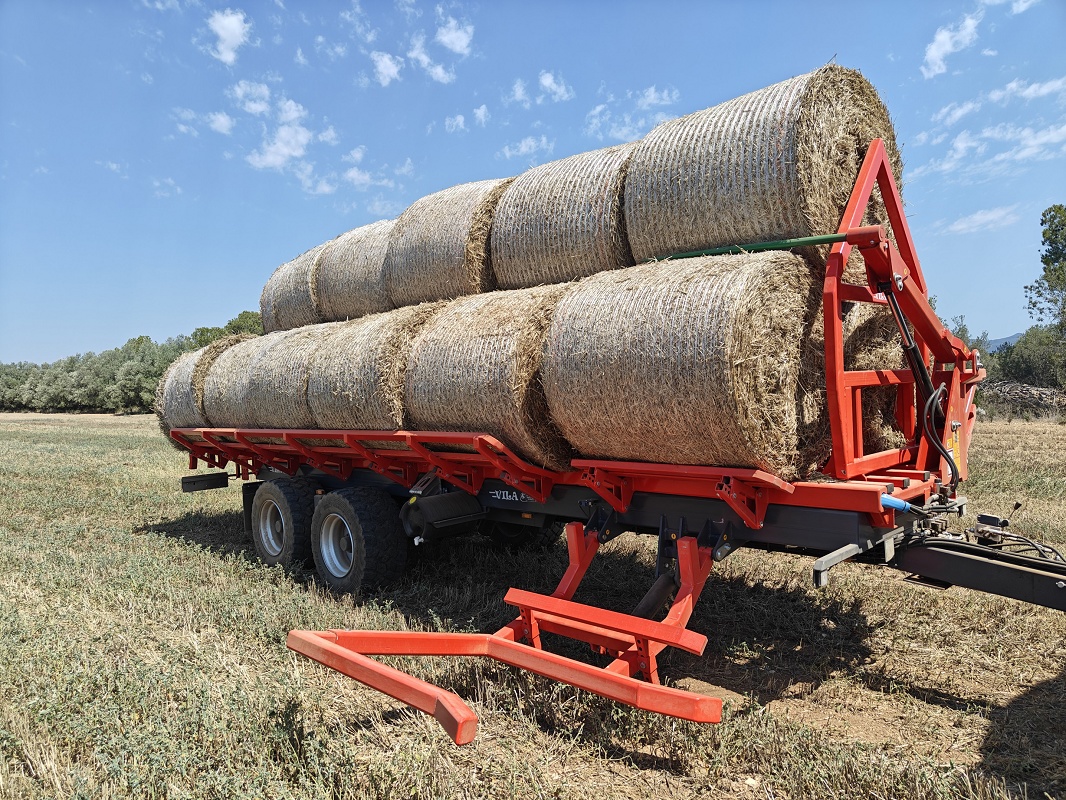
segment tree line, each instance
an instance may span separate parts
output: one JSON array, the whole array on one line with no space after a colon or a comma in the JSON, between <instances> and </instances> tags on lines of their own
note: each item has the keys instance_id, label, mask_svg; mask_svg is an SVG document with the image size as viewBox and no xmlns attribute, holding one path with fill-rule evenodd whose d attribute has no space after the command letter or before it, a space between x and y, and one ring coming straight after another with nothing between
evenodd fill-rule
<instances>
[{"instance_id":1,"label":"tree line","mask_svg":"<svg viewBox=\"0 0 1066 800\"><path fill-rule=\"evenodd\" d=\"M1037 323L1026 330L1015 343L1002 345L993 353L988 353L988 331L974 338L962 316L953 318L952 327L957 336L980 351L990 378L1008 380L1039 387L1066 389L1066 205L1058 204L1049 207L1041 214L1042 240L1041 258L1042 271L1039 277L1025 288L1028 313Z\"/></svg>"},{"instance_id":2,"label":"tree line","mask_svg":"<svg viewBox=\"0 0 1066 800\"><path fill-rule=\"evenodd\" d=\"M241 333L263 334L263 327L259 312L244 311L221 327L199 327L189 335L182 335L157 343L147 336L134 337L120 347L101 352L73 355L48 364L20 363L0 364L0 411L142 413L152 410L157 384L168 366L182 353L201 348L224 336Z\"/></svg>"},{"instance_id":3,"label":"tree line","mask_svg":"<svg viewBox=\"0 0 1066 800\"><path fill-rule=\"evenodd\" d=\"M224 336L239 333L263 334L260 313L246 310L221 327L199 327L191 333L158 343L146 336L135 337L116 349L67 357L50 364L14 363L0 365L0 411L141 413L152 410L157 384L168 366L183 352L198 349ZM1029 313L1037 322L1014 343L1001 346L995 353L988 353L988 333L973 337L962 315L951 320L955 334L982 353L989 377L1009 380L1040 387L1066 389L1066 206L1059 204L1047 208L1042 215L1042 274L1025 289Z\"/></svg>"}]
</instances>

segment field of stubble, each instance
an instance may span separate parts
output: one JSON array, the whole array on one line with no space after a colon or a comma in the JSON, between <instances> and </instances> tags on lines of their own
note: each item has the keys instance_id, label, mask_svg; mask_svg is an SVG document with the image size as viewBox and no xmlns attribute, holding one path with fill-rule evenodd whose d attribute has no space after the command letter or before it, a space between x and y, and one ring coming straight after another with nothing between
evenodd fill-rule
<instances>
[{"instance_id":1,"label":"field of stubble","mask_svg":"<svg viewBox=\"0 0 1066 800\"><path fill-rule=\"evenodd\" d=\"M396 660L402 667L460 693L481 717L474 744L456 749L433 721L285 649L289 628L370 627L492 631L512 617L501 598L509 586L549 592L566 565L562 541L546 553L510 553L473 538L448 542L396 586L358 602L325 593L307 576L257 565L242 532L239 488L183 495L178 485L186 460L162 439L151 417L0 415L0 797L629 798L641 796L779 798L937 798L1066 797L1066 614L959 589L938 592L904 583L899 573L848 564L834 570L828 590L810 588L808 559L741 551L716 567L690 626L711 639L704 656L664 653L661 672L674 684L727 698L724 723L706 727L647 714L495 664L469 660ZM1011 525L1036 538L1066 546L1066 425L1046 422L980 422L971 454L970 509L1005 513L1017 497L1026 503ZM653 542L624 535L603 548L576 600L624 610L636 604L654 568Z\"/></svg>"}]
</instances>

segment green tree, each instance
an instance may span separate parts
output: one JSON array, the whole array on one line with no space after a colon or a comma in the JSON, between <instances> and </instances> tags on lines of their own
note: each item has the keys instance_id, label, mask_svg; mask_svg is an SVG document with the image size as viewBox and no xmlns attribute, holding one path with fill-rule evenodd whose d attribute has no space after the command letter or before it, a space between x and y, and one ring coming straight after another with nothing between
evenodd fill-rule
<instances>
[{"instance_id":1,"label":"green tree","mask_svg":"<svg viewBox=\"0 0 1066 800\"><path fill-rule=\"evenodd\" d=\"M1030 385L1054 388L1066 388L1066 342L1056 325L1038 326L1030 327L1014 345L1005 345L997 351L997 367L999 376Z\"/></svg>"},{"instance_id":2,"label":"green tree","mask_svg":"<svg viewBox=\"0 0 1066 800\"><path fill-rule=\"evenodd\" d=\"M1029 313L1036 320L1055 325L1062 335L1066 337L1066 206L1057 203L1046 209L1041 216L1043 252L1040 259L1043 266L1043 274L1025 288Z\"/></svg>"}]
</instances>

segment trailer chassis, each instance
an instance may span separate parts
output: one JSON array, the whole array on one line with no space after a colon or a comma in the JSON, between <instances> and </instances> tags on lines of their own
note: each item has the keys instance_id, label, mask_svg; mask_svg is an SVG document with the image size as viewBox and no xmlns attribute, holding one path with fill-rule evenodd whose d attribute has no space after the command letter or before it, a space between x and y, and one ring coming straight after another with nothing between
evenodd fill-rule
<instances>
[{"instance_id":1,"label":"trailer chassis","mask_svg":"<svg viewBox=\"0 0 1066 800\"><path fill-rule=\"evenodd\" d=\"M976 416L973 394L984 373L978 355L948 331L933 311L882 141L873 141L836 234L687 253L677 257L831 244L823 290L827 395L832 429L832 455L822 471L833 480L790 482L758 469L674 465L578 459L563 473L530 465L491 435L470 432L174 429L170 436L189 451L189 467L233 468L242 480L303 476L326 490L373 486L418 504L442 503L467 509L445 523L488 515L531 526L564 521L570 564L552 595L541 595L512 588L503 599L518 609L516 619L493 634L356 631L291 631L288 647L435 717L458 745L476 735L477 715L457 696L370 658L375 655L483 656L577 686L633 706L694 721L720 721L722 701L662 685L656 657L669 645L700 655L708 639L686 627L714 563L743 546L814 556L813 581L823 587L832 568L846 560L866 561L912 573L934 586L955 584L1066 610L1066 565L1059 559L1006 552L992 536L969 537L947 533L947 516L961 514L966 500L955 491L966 475L966 455ZM600 545L627 530L658 536L655 582L631 615L578 604L572 599ZM887 306L897 321L910 368L851 371L844 367L843 324L845 305L858 302ZM908 440L906 447L866 453L862 436L862 390L877 387L896 387L896 421ZM552 653L543 648L543 632L577 639L614 659L603 669ZM861 225L876 186L887 210L893 238L882 227ZM867 285L852 285L841 279L852 248L858 248L866 267ZM184 479L188 490L219 487L229 478L224 473ZM448 533L423 519L414 540ZM246 520L258 484L245 483ZM669 602L669 611L659 620L652 618Z\"/></svg>"}]
</instances>

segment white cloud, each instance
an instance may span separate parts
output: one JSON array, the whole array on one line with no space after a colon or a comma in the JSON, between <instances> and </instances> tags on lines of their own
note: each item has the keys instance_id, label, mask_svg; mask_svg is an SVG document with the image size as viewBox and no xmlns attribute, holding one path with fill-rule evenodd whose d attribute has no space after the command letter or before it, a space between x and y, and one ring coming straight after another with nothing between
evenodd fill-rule
<instances>
[{"instance_id":1,"label":"white cloud","mask_svg":"<svg viewBox=\"0 0 1066 800\"><path fill-rule=\"evenodd\" d=\"M154 84L154 79L152 75L146 71L141 74L141 80L145 83L149 85Z\"/></svg>"},{"instance_id":2,"label":"white cloud","mask_svg":"<svg viewBox=\"0 0 1066 800\"><path fill-rule=\"evenodd\" d=\"M447 84L455 80L454 72L445 68L441 65L433 62L425 49L425 36L419 33L412 36L410 49L407 54L410 58L427 72L434 81Z\"/></svg>"},{"instance_id":3,"label":"white cloud","mask_svg":"<svg viewBox=\"0 0 1066 800\"><path fill-rule=\"evenodd\" d=\"M1011 7L1011 13L1016 15L1022 13L1040 1L1038 0L1014 0Z\"/></svg>"},{"instance_id":4,"label":"white cloud","mask_svg":"<svg viewBox=\"0 0 1066 800\"><path fill-rule=\"evenodd\" d=\"M152 182L154 190L154 196L158 198L165 198L182 194L182 188L170 177L159 180L154 178Z\"/></svg>"},{"instance_id":5,"label":"white cloud","mask_svg":"<svg viewBox=\"0 0 1066 800\"><path fill-rule=\"evenodd\" d=\"M436 30L435 41L458 55L465 56L469 55L474 31L474 26L470 24L460 25L457 20L449 16L444 20L444 24Z\"/></svg>"},{"instance_id":6,"label":"white cloud","mask_svg":"<svg viewBox=\"0 0 1066 800\"><path fill-rule=\"evenodd\" d=\"M316 52L327 57L332 61L336 61L346 56L347 52L347 47L342 43L331 43L326 40L324 36L320 35L315 37L315 48Z\"/></svg>"},{"instance_id":7,"label":"white cloud","mask_svg":"<svg viewBox=\"0 0 1066 800\"><path fill-rule=\"evenodd\" d=\"M318 134L317 139L329 145L335 145L339 143L339 138L335 130L331 124L325 130Z\"/></svg>"},{"instance_id":8,"label":"white cloud","mask_svg":"<svg viewBox=\"0 0 1066 800\"><path fill-rule=\"evenodd\" d=\"M96 165L100 166L113 173L122 177L126 177L126 166L120 164L116 162L108 160L102 161L97 159Z\"/></svg>"},{"instance_id":9,"label":"white cloud","mask_svg":"<svg viewBox=\"0 0 1066 800\"><path fill-rule=\"evenodd\" d=\"M972 214L960 218L944 228L946 232L956 234L966 234L999 229L1015 224L1020 220L1020 216L1016 213L1017 205L1005 207L1000 207L978 211Z\"/></svg>"},{"instance_id":10,"label":"white cloud","mask_svg":"<svg viewBox=\"0 0 1066 800\"><path fill-rule=\"evenodd\" d=\"M998 51L990 48L986 48L981 51L981 55L991 57L998 56Z\"/></svg>"},{"instance_id":11,"label":"white cloud","mask_svg":"<svg viewBox=\"0 0 1066 800\"><path fill-rule=\"evenodd\" d=\"M288 98L283 98L278 101L277 108L278 121L283 124L298 122L304 119L307 115L306 109L300 104Z\"/></svg>"},{"instance_id":12,"label":"white cloud","mask_svg":"<svg viewBox=\"0 0 1066 800\"><path fill-rule=\"evenodd\" d=\"M400 80L400 71L405 63L402 59L380 51L374 51L369 55L375 66L375 77L382 87L387 86L394 80Z\"/></svg>"},{"instance_id":13,"label":"white cloud","mask_svg":"<svg viewBox=\"0 0 1066 800\"><path fill-rule=\"evenodd\" d=\"M923 145L928 139L928 132L922 131L917 134L914 138L914 144L919 145Z\"/></svg>"},{"instance_id":14,"label":"white cloud","mask_svg":"<svg viewBox=\"0 0 1066 800\"><path fill-rule=\"evenodd\" d=\"M209 27L218 39L216 47L208 52L213 56L225 64L232 66L237 61L237 50L248 42L252 25L246 18L244 12L240 10L234 11L228 8L224 11L214 11L207 21Z\"/></svg>"},{"instance_id":15,"label":"white cloud","mask_svg":"<svg viewBox=\"0 0 1066 800\"><path fill-rule=\"evenodd\" d=\"M938 28L933 39L926 48L924 62L921 67L922 75L928 79L947 71L946 58L950 55L972 46L978 40L977 27L983 16L980 10L973 14L967 15L957 25Z\"/></svg>"},{"instance_id":16,"label":"white cloud","mask_svg":"<svg viewBox=\"0 0 1066 800\"><path fill-rule=\"evenodd\" d=\"M448 133L453 133L459 131L465 131L466 129L464 116L461 113L453 117L447 117L445 120L445 128Z\"/></svg>"},{"instance_id":17,"label":"white cloud","mask_svg":"<svg viewBox=\"0 0 1066 800\"><path fill-rule=\"evenodd\" d=\"M302 48L298 47L294 59L295 63L301 66L305 66L309 63L307 59L303 53Z\"/></svg>"},{"instance_id":18,"label":"white cloud","mask_svg":"<svg viewBox=\"0 0 1066 800\"><path fill-rule=\"evenodd\" d=\"M587 113L583 130L586 135L599 140L612 139L619 141L633 141L640 137L656 124L670 117L660 112L649 116L639 115L629 112L618 112L611 109L613 99L609 98L609 102L597 105Z\"/></svg>"},{"instance_id":19,"label":"white cloud","mask_svg":"<svg viewBox=\"0 0 1066 800\"><path fill-rule=\"evenodd\" d=\"M532 136L528 136L517 143L506 145L497 153L497 156L502 156L507 159L523 156L530 156L540 153L550 154L554 148L554 140L549 141L545 135L541 135L539 138Z\"/></svg>"},{"instance_id":20,"label":"white cloud","mask_svg":"<svg viewBox=\"0 0 1066 800\"><path fill-rule=\"evenodd\" d=\"M968 165L967 160L971 154L979 155L985 151L986 145L982 142L968 130L964 130L954 137L947 155L939 161L933 161L916 169L912 174L915 177L930 172L948 173Z\"/></svg>"},{"instance_id":21,"label":"white cloud","mask_svg":"<svg viewBox=\"0 0 1066 800\"><path fill-rule=\"evenodd\" d=\"M642 110L647 110L654 107L671 105L677 102L680 92L674 88L667 88L660 91L653 85L637 93L636 102L637 109Z\"/></svg>"},{"instance_id":22,"label":"white cloud","mask_svg":"<svg viewBox=\"0 0 1066 800\"><path fill-rule=\"evenodd\" d=\"M319 177L314 174L314 164L304 161L300 161L293 168L292 172L300 182L302 188L306 193L314 195L326 195L334 193L338 187L326 177Z\"/></svg>"},{"instance_id":23,"label":"white cloud","mask_svg":"<svg viewBox=\"0 0 1066 800\"><path fill-rule=\"evenodd\" d=\"M517 78L514 82L511 93L505 98L505 102L509 103L513 102L521 105L526 108L530 107L531 101L526 89L526 85L524 81Z\"/></svg>"},{"instance_id":24,"label":"white cloud","mask_svg":"<svg viewBox=\"0 0 1066 800\"><path fill-rule=\"evenodd\" d=\"M367 204L366 208L368 212L379 217L386 218L395 216L405 208L403 204L393 200L386 199L379 195Z\"/></svg>"},{"instance_id":25,"label":"white cloud","mask_svg":"<svg viewBox=\"0 0 1066 800\"><path fill-rule=\"evenodd\" d=\"M977 101L969 101L959 104L953 102L942 108L932 117L932 121L943 124L950 127L967 115L980 109L981 103Z\"/></svg>"},{"instance_id":26,"label":"white cloud","mask_svg":"<svg viewBox=\"0 0 1066 800\"><path fill-rule=\"evenodd\" d=\"M343 156L343 160L352 163L357 164L361 163L366 153L366 149L365 145L361 145L355 148L354 148L347 154Z\"/></svg>"},{"instance_id":27,"label":"white cloud","mask_svg":"<svg viewBox=\"0 0 1066 800\"><path fill-rule=\"evenodd\" d=\"M566 84L562 76L556 77L552 72L546 71L541 71L539 78L539 84L541 88L547 94L538 96L537 101L539 103L543 102L545 95L555 102L560 102L572 99L575 95L573 88Z\"/></svg>"},{"instance_id":28,"label":"white cloud","mask_svg":"<svg viewBox=\"0 0 1066 800\"><path fill-rule=\"evenodd\" d=\"M302 158L313 136L312 131L301 125L293 123L280 125L275 132L272 139L264 141L259 149L254 151L245 158L249 164L257 169L282 169L292 160Z\"/></svg>"},{"instance_id":29,"label":"white cloud","mask_svg":"<svg viewBox=\"0 0 1066 800\"><path fill-rule=\"evenodd\" d=\"M411 158L407 157L404 163L399 167L394 170L394 173L399 176L409 177L413 175L414 171L414 165Z\"/></svg>"},{"instance_id":30,"label":"white cloud","mask_svg":"<svg viewBox=\"0 0 1066 800\"><path fill-rule=\"evenodd\" d=\"M270 108L270 88L265 84L242 80L227 89L227 94L247 113L258 115L268 112Z\"/></svg>"},{"instance_id":31,"label":"white cloud","mask_svg":"<svg viewBox=\"0 0 1066 800\"><path fill-rule=\"evenodd\" d=\"M1066 94L1066 76L1041 83L1029 84L1026 80L1016 79L1010 82L1002 89L989 92L989 99L995 102L1000 102L1008 100L1012 97L1019 97L1026 100L1031 100L1054 94Z\"/></svg>"},{"instance_id":32,"label":"white cloud","mask_svg":"<svg viewBox=\"0 0 1066 800\"><path fill-rule=\"evenodd\" d=\"M377 30L372 28L369 24L358 0L352 0L351 7L347 10L340 12L341 19L351 25L357 36L366 44L371 44L377 37Z\"/></svg>"},{"instance_id":33,"label":"white cloud","mask_svg":"<svg viewBox=\"0 0 1066 800\"><path fill-rule=\"evenodd\" d=\"M1004 124L983 130L980 135L986 139L1004 142L1015 145L1011 149L998 154L991 160L993 164L1009 161L1041 160L1064 154L1065 148L1061 147L1066 141L1066 123L1037 130L1027 127L1022 128L1012 125Z\"/></svg>"},{"instance_id":34,"label":"white cloud","mask_svg":"<svg viewBox=\"0 0 1066 800\"><path fill-rule=\"evenodd\" d=\"M230 135L237 121L224 112L214 112L207 115L207 121L210 128L219 133L225 135Z\"/></svg>"},{"instance_id":35,"label":"white cloud","mask_svg":"<svg viewBox=\"0 0 1066 800\"><path fill-rule=\"evenodd\" d=\"M474 120L479 126L484 127L491 116L487 107L487 105L483 104L473 110Z\"/></svg>"},{"instance_id":36,"label":"white cloud","mask_svg":"<svg viewBox=\"0 0 1066 800\"><path fill-rule=\"evenodd\" d=\"M423 12L417 6L415 0L394 0L396 6L404 15L408 22L420 17Z\"/></svg>"}]
</instances>

